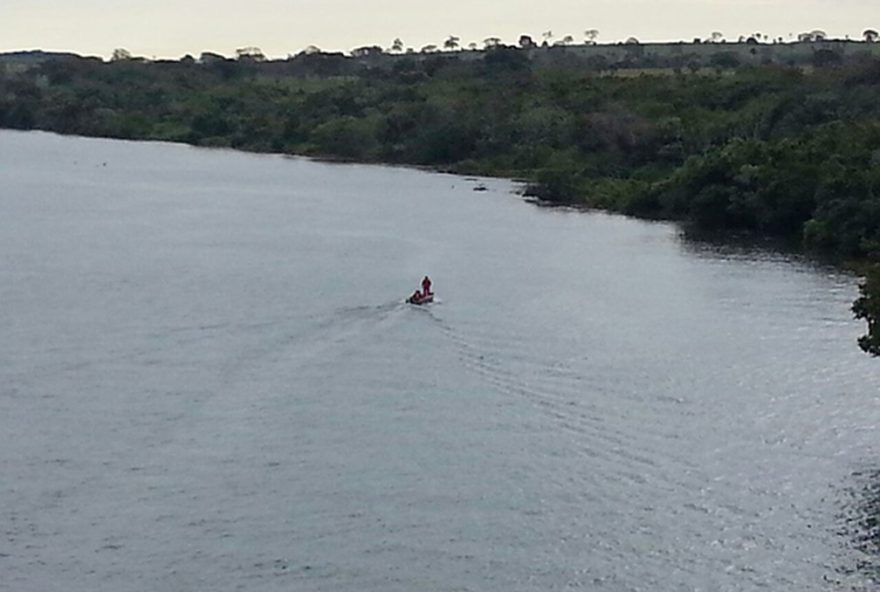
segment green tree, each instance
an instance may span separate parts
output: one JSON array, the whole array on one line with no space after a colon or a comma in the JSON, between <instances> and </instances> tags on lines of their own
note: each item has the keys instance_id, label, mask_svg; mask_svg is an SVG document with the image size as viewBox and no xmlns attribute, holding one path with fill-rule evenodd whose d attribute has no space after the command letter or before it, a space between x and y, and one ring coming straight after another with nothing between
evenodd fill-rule
<instances>
[{"instance_id":1,"label":"green tree","mask_svg":"<svg viewBox=\"0 0 880 592\"><path fill-rule=\"evenodd\" d=\"M132 59L132 54L127 50L123 48L117 48L112 51L111 61L123 61Z\"/></svg>"},{"instance_id":2,"label":"green tree","mask_svg":"<svg viewBox=\"0 0 880 592\"><path fill-rule=\"evenodd\" d=\"M266 60L266 57L258 47L250 46L247 47L236 49L236 55L238 60L243 61L251 61L262 62Z\"/></svg>"},{"instance_id":3,"label":"green tree","mask_svg":"<svg viewBox=\"0 0 880 592\"><path fill-rule=\"evenodd\" d=\"M359 58L365 58L373 56L381 55L384 53L383 49L379 46L364 46L352 49L350 53L352 57Z\"/></svg>"},{"instance_id":4,"label":"green tree","mask_svg":"<svg viewBox=\"0 0 880 592\"><path fill-rule=\"evenodd\" d=\"M860 285L860 296L855 302L852 307L855 318L865 320L868 326L867 333L858 339L859 347L865 352L874 356L880 356L880 264L868 271L865 281Z\"/></svg>"},{"instance_id":5,"label":"green tree","mask_svg":"<svg viewBox=\"0 0 880 592\"><path fill-rule=\"evenodd\" d=\"M518 44L521 48L527 49L535 47L536 45L534 41L531 36L523 34L519 37Z\"/></svg>"},{"instance_id":6,"label":"green tree","mask_svg":"<svg viewBox=\"0 0 880 592\"><path fill-rule=\"evenodd\" d=\"M378 144L375 135L375 123L366 119L361 119L349 116L344 116L318 125L311 134L311 140L319 153L349 159L373 160Z\"/></svg>"}]
</instances>

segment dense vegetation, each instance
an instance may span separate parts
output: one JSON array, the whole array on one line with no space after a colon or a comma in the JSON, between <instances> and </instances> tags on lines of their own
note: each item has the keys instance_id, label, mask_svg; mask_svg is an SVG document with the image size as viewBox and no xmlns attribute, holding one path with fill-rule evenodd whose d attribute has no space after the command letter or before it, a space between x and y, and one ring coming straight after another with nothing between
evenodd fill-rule
<instances>
[{"instance_id":1,"label":"dense vegetation","mask_svg":"<svg viewBox=\"0 0 880 592\"><path fill-rule=\"evenodd\" d=\"M529 181L529 193L542 199L610 209L641 216L678 219L709 233L751 233L797 241L803 248L844 261L880 262L880 62L865 59L856 63L822 63L810 71L780 66L645 71L635 76L559 62L533 62L517 49L499 48L467 61L447 56L403 56L372 69L366 61L319 53L281 62L231 60L160 62L57 59L0 79L0 127L50 130L71 134L174 141L258 151L284 152L363 161L427 165L457 172L513 177ZM865 351L880 355L880 272L874 266L853 311L868 322L869 333L859 342Z\"/></svg>"}]
</instances>

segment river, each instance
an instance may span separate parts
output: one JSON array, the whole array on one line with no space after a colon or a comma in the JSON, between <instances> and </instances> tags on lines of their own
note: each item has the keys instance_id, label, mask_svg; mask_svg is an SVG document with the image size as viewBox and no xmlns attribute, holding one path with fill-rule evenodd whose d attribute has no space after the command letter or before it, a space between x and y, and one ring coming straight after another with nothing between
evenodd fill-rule
<instances>
[{"instance_id":1,"label":"river","mask_svg":"<svg viewBox=\"0 0 880 592\"><path fill-rule=\"evenodd\" d=\"M191 590L404 591L869 590L878 585L876 546L865 538L880 455L880 362L861 353L854 342L865 326L850 317L858 278L787 254L688 241L675 225L535 206L518 197L513 182L167 145L0 131L0 590L18 592ZM430 273L439 301L422 308L401 303Z\"/></svg>"}]
</instances>

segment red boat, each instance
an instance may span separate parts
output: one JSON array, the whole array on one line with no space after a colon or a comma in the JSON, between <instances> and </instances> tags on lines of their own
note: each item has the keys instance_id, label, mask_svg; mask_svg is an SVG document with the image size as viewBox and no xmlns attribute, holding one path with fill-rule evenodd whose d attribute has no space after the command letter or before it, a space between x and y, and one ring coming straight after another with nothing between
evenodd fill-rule
<instances>
[{"instance_id":1,"label":"red boat","mask_svg":"<svg viewBox=\"0 0 880 592\"><path fill-rule=\"evenodd\" d=\"M417 292L407 298L406 302L410 304L419 305L425 304L433 302L434 298L434 293L424 294Z\"/></svg>"}]
</instances>

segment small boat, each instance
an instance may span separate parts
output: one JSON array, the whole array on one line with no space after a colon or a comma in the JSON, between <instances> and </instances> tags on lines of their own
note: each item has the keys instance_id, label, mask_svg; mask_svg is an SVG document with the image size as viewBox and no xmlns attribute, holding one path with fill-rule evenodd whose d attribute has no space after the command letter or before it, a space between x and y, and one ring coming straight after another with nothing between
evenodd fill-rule
<instances>
[{"instance_id":1,"label":"small boat","mask_svg":"<svg viewBox=\"0 0 880 592\"><path fill-rule=\"evenodd\" d=\"M414 294L407 298L406 302L410 304L419 305L425 304L433 302L434 298L434 294L430 293L426 295L419 293L418 295Z\"/></svg>"}]
</instances>

